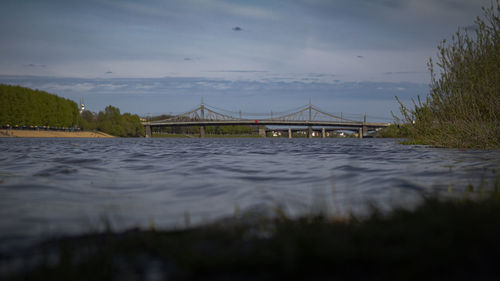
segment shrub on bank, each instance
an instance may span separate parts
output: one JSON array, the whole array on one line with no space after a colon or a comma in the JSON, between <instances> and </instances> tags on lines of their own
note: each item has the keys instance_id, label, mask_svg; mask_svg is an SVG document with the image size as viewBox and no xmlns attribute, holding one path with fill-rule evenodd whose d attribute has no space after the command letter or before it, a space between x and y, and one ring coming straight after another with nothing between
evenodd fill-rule
<instances>
[{"instance_id":1,"label":"shrub on bank","mask_svg":"<svg viewBox=\"0 0 500 281\"><path fill-rule=\"evenodd\" d=\"M393 124L389 126L382 129L378 131L374 134L374 137L381 138L407 138L408 136L408 125L403 124L401 125Z\"/></svg>"},{"instance_id":2,"label":"shrub on bank","mask_svg":"<svg viewBox=\"0 0 500 281\"><path fill-rule=\"evenodd\" d=\"M413 109L402 104L399 100L404 123L409 124L408 129L409 137L415 142L424 143L444 147L469 148L500 148L500 16L500 9L499 0L495 0L496 5L484 10L484 17L476 20L473 34L460 30L453 36L450 44L444 40L438 47L439 51L436 64L431 59L428 64L431 75L431 88L430 95L424 100L414 101Z\"/></svg>"}]
</instances>

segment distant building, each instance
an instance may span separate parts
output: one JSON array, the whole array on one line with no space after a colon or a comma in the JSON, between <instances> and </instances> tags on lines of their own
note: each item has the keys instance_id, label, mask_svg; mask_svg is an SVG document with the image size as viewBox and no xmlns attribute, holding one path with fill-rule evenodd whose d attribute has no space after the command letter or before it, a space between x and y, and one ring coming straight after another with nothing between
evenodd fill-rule
<instances>
[{"instance_id":1,"label":"distant building","mask_svg":"<svg viewBox=\"0 0 500 281\"><path fill-rule=\"evenodd\" d=\"M80 114L85 110L85 106L82 98L80 101L80 108L79 112Z\"/></svg>"}]
</instances>

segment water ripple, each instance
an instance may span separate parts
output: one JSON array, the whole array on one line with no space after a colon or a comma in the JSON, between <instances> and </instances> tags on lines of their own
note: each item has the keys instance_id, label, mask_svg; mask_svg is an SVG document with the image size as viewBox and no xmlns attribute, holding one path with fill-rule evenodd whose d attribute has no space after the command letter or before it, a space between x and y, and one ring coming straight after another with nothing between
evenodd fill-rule
<instances>
[{"instance_id":1,"label":"water ripple","mask_svg":"<svg viewBox=\"0 0 500 281\"><path fill-rule=\"evenodd\" d=\"M69 167L65 165L59 165L50 168L44 169L34 174L34 176L47 177L58 175L63 174L61 175L66 175L78 173L78 169Z\"/></svg>"},{"instance_id":2,"label":"water ripple","mask_svg":"<svg viewBox=\"0 0 500 281\"><path fill-rule=\"evenodd\" d=\"M233 213L236 207L244 209L259 205L270 209L280 206L292 214L311 211L320 206L334 210L354 209L368 198L381 201L394 200L401 203L405 197L434 191L463 190L469 184L477 185L484 181L493 181L499 168L500 151L436 149L420 146L401 146L394 140L368 139L290 139L51 139L0 139L0 190L3 194L0 198L0 241L10 240L14 237L25 239L35 237L40 225L48 225L59 232L72 231L88 231L87 226L78 224L83 220L99 219L104 215L123 218L130 223L147 223L152 220L165 227L177 226L188 212L193 222L204 221Z\"/></svg>"}]
</instances>

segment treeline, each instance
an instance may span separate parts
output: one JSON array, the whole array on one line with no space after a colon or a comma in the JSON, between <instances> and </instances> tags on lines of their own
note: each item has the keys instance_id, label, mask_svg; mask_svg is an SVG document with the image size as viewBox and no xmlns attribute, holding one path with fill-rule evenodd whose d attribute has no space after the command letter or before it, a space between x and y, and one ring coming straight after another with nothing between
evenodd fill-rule
<instances>
[{"instance_id":1,"label":"treeline","mask_svg":"<svg viewBox=\"0 0 500 281\"><path fill-rule=\"evenodd\" d=\"M62 127L78 127L79 112L77 104L70 100L42 91L16 86L0 84L0 125L3 126L39 126Z\"/></svg>"},{"instance_id":2,"label":"treeline","mask_svg":"<svg viewBox=\"0 0 500 281\"><path fill-rule=\"evenodd\" d=\"M259 129L254 126L244 125L222 125L220 126L205 126L205 133L211 135L248 135L257 134ZM162 127L154 129L154 133L161 134L181 134L185 135L192 134L198 135L200 132L200 126L174 126L172 127Z\"/></svg>"},{"instance_id":3,"label":"treeline","mask_svg":"<svg viewBox=\"0 0 500 281\"><path fill-rule=\"evenodd\" d=\"M138 115L133 115L129 113L120 114L120 109L110 105L105 108L105 110L96 114L90 111L83 111L80 117L80 126L82 130L96 130L120 137L141 137L145 136L144 126L142 125Z\"/></svg>"},{"instance_id":4,"label":"treeline","mask_svg":"<svg viewBox=\"0 0 500 281\"><path fill-rule=\"evenodd\" d=\"M443 147L472 148L500 148L500 11L499 0L494 5L484 11L484 17L476 19L474 33L470 36L467 31L463 32L459 30L448 45L445 41L438 47L439 51L436 64L431 60L429 64L431 75L431 90L428 98L414 102L413 109L401 104L401 111L404 117L403 123L408 124L408 133L412 143L428 144ZM436 65L439 69L435 70Z\"/></svg>"},{"instance_id":5,"label":"treeline","mask_svg":"<svg viewBox=\"0 0 500 281\"><path fill-rule=\"evenodd\" d=\"M258 127L249 125L223 125L219 126L205 126L205 133L211 135L249 135L258 134ZM158 134L165 134L188 135L192 134L196 135L200 134L200 126L173 126L171 127L159 127L153 129L153 133ZM154 116L149 119L152 121L158 121L168 119L172 117L171 115L167 115L162 115ZM192 120L186 117L186 121L190 121Z\"/></svg>"},{"instance_id":6,"label":"treeline","mask_svg":"<svg viewBox=\"0 0 500 281\"><path fill-rule=\"evenodd\" d=\"M106 109L96 114L89 111L83 111L81 115L79 113L78 105L73 101L43 91L35 90L23 87L0 84L0 126L8 126L13 127L18 126L37 127L42 126L60 128L80 128L83 130L98 130L115 136L126 137L137 137L145 135L144 129L138 116L129 113L121 114L118 108L111 106L106 107Z\"/></svg>"}]
</instances>

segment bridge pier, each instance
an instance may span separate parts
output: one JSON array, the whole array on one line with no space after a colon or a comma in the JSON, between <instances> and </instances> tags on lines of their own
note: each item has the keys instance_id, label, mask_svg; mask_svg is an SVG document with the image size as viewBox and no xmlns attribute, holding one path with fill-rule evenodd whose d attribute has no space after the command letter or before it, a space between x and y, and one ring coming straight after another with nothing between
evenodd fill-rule
<instances>
[{"instance_id":1,"label":"bridge pier","mask_svg":"<svg viewBox=\"0 0 500 281\"><path fill-rule=\"evenodd\" d=\"M145 137L147 138L151 138L152 136L151 126L150 125L146 125L145 128Z\"/></svg>"},{"instance_id":2,"label":"bridge pier","mask_svg":"<svg viewBox=\"0 0 500 281\"><path fill-rule=\"evenodd\" d=\"M264 138L266 137L266 129L265 127L263 128L259 128L259 135Z\"/></svg>"},{"instance_id":3,"label":"bridge pier","mask_svg":"<svg viewBox=\"0 0 500 281\"><path fill-rule=\"evenodd\" d=\"M200 126L200 138L204 138L205 136L205 126Z\"/></svg>"},{"instance_id":4,"label":"bridge pier","mask_svg":"<svg viewBox=\"0 0 500 281\"><path fill-rule=\"evenodd\" d=\"M363 137L367 135L368 133L368 129L366 125L366 114L365 112L364 119L362 129L362 133Z\"/></svg>"},{"instance_id":5,"label":"bridge pier","mask_svg":"<svg viewBox=\"0 0 500 281\"><path fill-rule=\"evenodd\" d=\"M313 137L313 133L312 126L308 126L308 135L307 133L308 137L308 138L312 138Z\"/></svg>"},{"instance_id":6,"label":"bridge pier","mask_svg":"<svg viewBox=\"0 0 500 281\"><path fill-rule=\"evenodd\" d=\"M288 138L291 139L292 137L292 132L291 128L288 128Z\"/></svg>"},{"instance_id":7,"label":"bridge pier","mask_svg":"<svg viewBox=\"0 0 500 281\"><path fill-rule=\"evenodd\" d=\"M322 128L322 138L326 138L326 133L325 128Z\"/></svg>"},{"instance_id":8,"label":"bridge pier","mask_svg":"<svg viewBox=\"0 0 500 281\"><path fill-rule=\"evenodd\" d=\"M363 137L363 128L359 128L359 138L362 139Z\"/></svg>"}]
</instances>

